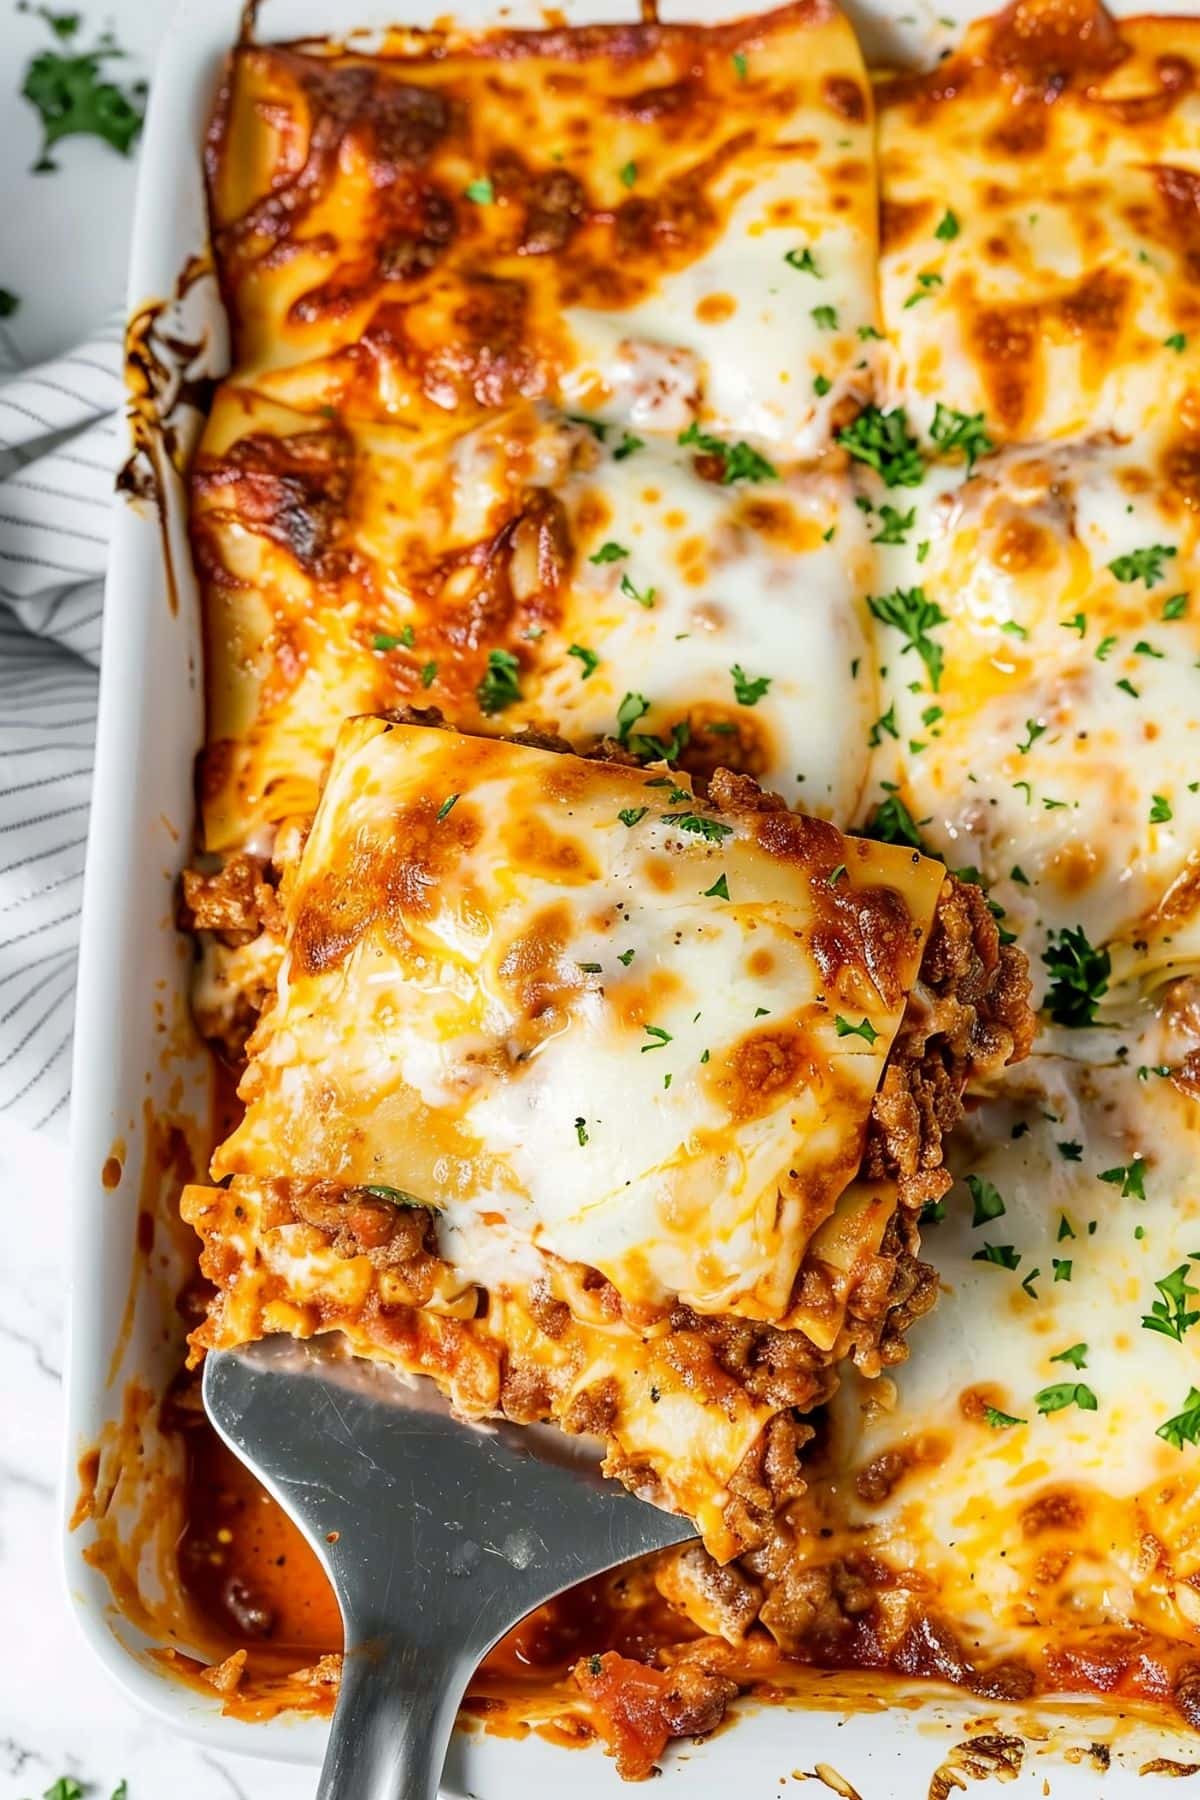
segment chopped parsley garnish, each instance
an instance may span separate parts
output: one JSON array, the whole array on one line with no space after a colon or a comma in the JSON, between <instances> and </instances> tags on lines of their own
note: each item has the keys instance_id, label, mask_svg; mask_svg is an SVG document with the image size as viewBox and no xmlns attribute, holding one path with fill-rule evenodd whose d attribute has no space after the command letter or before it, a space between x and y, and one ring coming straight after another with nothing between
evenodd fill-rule
<instances>
[{"instance_id":1,"label":"chopped parsley garnish","mask_svg":"<svg viewBox=\"0 0 1200 1800\"><path fill-rule=\"evenodd\" d=\"M593 418L586 415L566 415L569 422L583 427L589 430L597 440L602 443L606 441L609 425L605 422Z\"/></svg>"},{"instance_id":2,"label":"chopped parsley garnish","mask_svg":"<svg viewBox=\"0 0 1200 1800\"><path fill-rule=\"evenodd\" d=\"M924 853L925 847L920 835L919 826L890 783L880 783L885 790L885 798L876 808L865 828L865 835L882 842L906 845Z\"/></svg>"},{"instance_id":3,"label":"chopped parsley garnish","mask_svg":"<svg viewBox=\"0 0 1200 1800\"><path fill-rule=\"evenodd\" d=\"M900 407L884 411L872 405L866 407L851 423L836 434L836 440L855 459L876 471L887 486L919 486L924 477L925 465L918 441L909 431L906 411Z\"/></svg>"},{"instance_id":4,"label":"chopped parsley garnish","mask_svg":"<svg viewBox=\"0 0 1200 1800\"><path fill-rule=\"evenodd\" d=\"M52 172L57 166L48 154L61 140L73 135L97 136L122 155L128 155L142 127L146 83L139 81L123 87L103 78L105 62L121 59L125 53L103 37L93 50L82 52L72 42L80 28L78 13L51 14L43 8L41 12L67 50L46 50L33 57L26 70L21 92L39 114L43 130L42 150L33 166L34 172Z\"/></svg>"},{"instance_id":5,"label":"chopped parsley garnish","mask_svg":"<svg viewBox=\"0 0 1200 1800\"><path fill-rule=\"evenodd\" d=\"M928 1201L922 1209L918 1221L920 1225L939 1223L946 1218L946 1208L943 1201Z\"/></svg>"},{"instance_id":6,"label":"chopped parsley garnish","mask_svg":"<svg viewBox=\"0 0 1200 1800\"><path fill-rule=\"evenodd\" d=\"M1081 639L1086 635L1087 626L1087 619L1085 613L1077 612L1071 619L1059 621L1062 628L1076 630Z\"/></svg>"},{"instance_id":7,"label":"chopped parsley garnish","mask_svg":"<svg viewBox=\"0 0 1200 1800\"><path fill-rule=\"evenodd\" d=\"M495 198L493 183L488 177L473 179L464 190L464 196L469 200L478 205L492 205Z\"/></svg>"},{"instance_id":8,"label":"chopped parsley garnish","mask_svg":"<svg viewBox=\"0 0 1200 1800\"><path fill-rule=\"evenodd\" d=\"M937 239L948 242L953 240L959 235L960 227L956 214L948 208L933 233Z\"/></svg>"},{"instance_id":9,"label":"chopped parsley garnish","mask_svg":"<svg viewBox=\"0 0 1200 1800\"><path fill-rule=\"evenodd\" d=\"M827 885L832 888L836 886L840 879L847 874L847 866L843 863L839 863L831 872L827 878Z\"/></svg>"},{"instance_id":10,"label":"chopped parsley garnish","mask_svg":"<svg viewBox=\"0 0 1200 1800\"><path fill-rule=\"evenodd\" d=\"M832 383L824 374L818 373L813 380L813 391L819 397L823 397L831 391Z\"/></svg>"},{"instance_id":11,"label":"chopped parsley garnish","mask_svg":"<svg viewBox=\"0 0 1200 1800\"><path fill-rule=\"evenodd\" d=\"M1025 721L1027 734L1026 739L1022 742L1018 743L1017 747L1019 754L1027 754L1040 736L1045 735L1048 728L1032 718Z\"/></svg>"},{"instance_id":12,"label":"chopped parsley garnish","mask_svg":"<svg viewBox=\"0 0 1200 1800\"><path fill-rule=\"evenodd\" d=\"M1176 557L1177 552L1174 546L1153 544L1114 559L1106 565L1120 583L1130 583L1141 579L1147 588L1154 586L1163 576L1165 560Z\"/></svg>"},{"instance_id":13,"label":"chopped parsley garnish","mask_svg":"<svg viewBox=\"0 0 1200 1800\"><path fill-rule=\"evenodd\" d=\"M636 952L633 948L619 954L618 959L624 966L628 967L634 959Z\"/></svg>"},{"instance_id":14,"label":"chopped parsley garnish","mask_svg":"<svg viewBox=\"0 0 1200 1800\"><path fill-rule=\"evenodd\" d=\"M627 597L631 598L638 604L648 610L653 609L656 596L656 589L652 586L639 590L627 573L621 577L620 592Z\"/></svg>"},{"instance_id":15,"label":"chopped parsley garnish","mask_svg":"<svg viewBox=\"0 0 1200 1800\"><path fill-rule=\"evenodd\" d=\"M1060 1155L1067 1161L1078 1162L1082 1159L1083 1147L1078 1141L1059 1141L1056 1146Z\"/></svg>"},{"instance_id":16,"label":"chopped parsley garnish","mask_svg":"<svg viewBox=\"0 0 1200 1800\"><path fill-rule=\"evenodd\" d=\"M1149 1314L1142 1316L1143 1328L1181 1342L1185 1333L1200 1320L1200 1310L1191 1309L1188 1303L1200 1294L1200 1289L1189 1283L1190 1267L1185 1262L1154 1284L1160 1297L1152 1303Z\"/></svg>"},{"instance_id":17,"label":"chopped parsley garnish","mask_svg":"<svg viewBox=\"0 0 1200 1800\"><path fill-rule=\"evenodd\" d=\"M1124 692L1134 699L1140 698L1140 691L1135 687L1131 681L1126 678L1121 678L1115 684L1118 689Z\"/></svg>"},{"instance_id":18,"label":"chopped parsley garnish","mask_svg":"<svg viewBox=\"0 0 1200 1800\"><path fill-rule=\"evenodd\" d=\"M969 1174L964 1178L973 1202L972 1227L978 1227L1003 1215L1006 1211L1005 1202L993 1184L977 1175Z\"/></svg>"},{"instance_id":19,"label":"chopped parsley garnish","mask_svg":"<svg viewBox=\"0 0 1200 1800\"><path fill-rule=\"evenodd\" d=\"M1200 1389L1191 1386L1181 1412L1166 1421L1156 1429L1156 1435L1181 1452L1185 1443L1200 1444Z\"/></svg>"},{"instance_id":20,"label":"chopped parsley garnish","mask_svg":"<svg viewBox=\"0 0 1200 1800\"><path fill-rule=\"evenodd\" d=\"M481 710L487 715L498 713L522 698L519 683L519 663L515 655L506 649L495 649L489 652L487 671L475 690Z\"/></svg>"},{"instance_id":21,"label":"chopped parsley garnish","mask_svg":"<svg viewBox=\"0 0 1200 1800\"><path fill-rule=\"evenodd\" d=\"M811 309L810 315L820 330L836 330L838 325L838 316L835 308L828 305L822 305Z\"/></svg>"},{"instance_id":22,"label":"chopped parsley garnish","mask_svg":"<svg viewBox=\"0 0 1200 1800\"><path fill-rule=\"evenodd\" d=\"M730 898L726 874L722 873L710 889L703 891L703 897L717 898L728 902Z\"/></svg>"},{"instance_id":23,"label":"chopped parsley garnish","mask_svg":"<svg viewBox=\"0 0 1200 1800\"><path fill-rule=\"evenodd\" d=\"M1096 660L1105 661L1116 646L1118 640L1115 635L1107 635L1100 640L1094 654Z\"/></svg>"},{"instance_id":24,"label":"chopped parsley garnish","mask_svg":"<svg viewBox=\"0 0 1200 1800\"><path fill-rule=\"evenodd\" d=\"M1073 1405L1083 1411L1095 1411L1099 1408L1096 1394L1087 1384L1063 1382L1045 1387L1035 1395L1035 1403L1039 1413L1046 1415L1062 1410Z\"/></svg>"},{"instance_id":25,"label":"chopped parsley garnish","mask_svg":"<svg viewBox=\"0 0 1200 1800\"><path fill-rule=\"evenodd\" d=\"M1069 1282L1072 1278L1073 1264L1070 1259L1053 1258L1053 1276L1055 1282L1064 1281Z\"/></svg>"},{"instance_id":26,"label":"chopped parsley garnish","mask_svg":"<svg viewBox=\"0 0 1200 1800\"><path fill-rule=\"evenodd\" d=\"M738 663L729 670L734 684L735 697L739 705L753 707L768 691L771 684L771 677L749 677Z\"/></svg>"},{"instance_id":27,"label":"chopped parsley garnish","mask_svg":"<svg viewBox=\"0 0 1200 1800\"><path fill-rule=\"evenodd\" d=\"M75 1778L70 1776L61 1776L43 1793L43 1800L84 1800L85 1790Z\"/></svg>"},{"instance_id":28,"label":"chopped parsley garnish","mask_svg":"<svg viewBox=\"0 0 1200 1800\"><path fill-rule=\"evenodd\" d=\"M1045 999L1046 1007L1054 1023L1077 1028L1093 1024L1099 1001L1107 991L1111 964L1109 953L1090 944L1083 925L1050 932L1051 942L1041 959L1051 976Z\"/></svg>"},{"instance_id":29,"label":"chopped parsley garnish","mask_svg":"<svg viewBox=\"0 0 1200 1800\"><path fill-rule=\"evenodd\" d=\"M1119 1187L1121 1197L1133 1197L1140 1200L1146 1200L1144 1184L1145 1164L1144 1158L1138 1154L1128 1165L1116 1166L1100 1173L1097 1178L1102 1182Z\"/></svg>"},{"instance_id":30,"label":"chopped parsley garnish","mask_svg":"<svg viewBox=\"0 0 1200 1800\"><path fill-rule=\"evenodd\" d=\"M661 1028L646 1024L643 1028L646 1034L652 1041L641 1046L642 1054L664 1046L672 1041L672 1035Z\"/></svg>"},{"instance_id":31,"label":"chopped parsley garnish","mask_svg":"<svg viewBox=\"0 0 1200 1800\"><path fill-rule=\"evenodd\" d=\"M389 634L381 633L375 634L372 640L372 648L378 652L389 652L399 647L412 648L414 641L414 634L412 625L406 625L400 634Z\"/></svg>"},{"instance_id":32,"label":"chopped parsley garnish","mask_svg":"<svg viewBox=\"0 0 1200 1800\"><path fill-rule=\"evenodd\" d=\"M589 1136L586 1125L586 1120L582 1117L577 1117L574 1123L578 1142L580 1146L586 1146L589 1140Z\"/></svg>"},{"instance_id":33,"label":"chopped parsley garnish","mask_svg":"<svg viewBox=\"0 0 1200 1800\"><path fill-rule=\"evenodd\" d=\"M904 513L884 502L879 509L880 517L882 521L882 529L872 538L871 542L889 545L901 545L907 542L906 533L914 527L916 516L915 507Z\"/></svg>"},{"instance_id":34,"label":"chopped parsley garnish","mask_svg":"<svg viewBox=\"0 0 1200 1800\"><path fill-rule=\"evenodd\" d=\"M630 554L628 548L612 540L608 540L597 551L588 558L590 563L596 565L604 565L612 563L626 557Z\"/></svg>"},{"instance_id":35,"label":"chopped parsley garnish","mask_svg":"<svg viewBox=\"0 0 1200 1800\"><path fill-rule=\"evenodd\" d=\"M857 326L857 336L864 342L873 340L878 341L884 341L884 334L870 324L866 324Z\"/></svg>"},{"instance_id":36,"label":"chopped parsley garnish","mask_svg":"<svg viewBox=\"0 0 1200 1800\"><path fill-rule=\"evenodd\" d=\"M710 842L720 842L733 834L733 828L717 820L691 812L679 812L663 814L663 822L675 824L682 830L699 836Z\"/></svg>"},{"instance_id":37,"label":"chopped parsley garnish","mask_svg":"<svg viewBox=\"0 0 1200 1800\"><path fill-rule=\"evenodd\" d=\"M440 822L446 818L460 797L457 792L448 796L441 805L436 815L436 822Z\"/></svg>"},{"instance_id":38,"label":"chopped parsley garnish","mask_svg":"<svg viewBox=\"0 0 1200 1800\"><path fill-rule=\"evenodd\" d=\"M1173 818L1172 808L1166 797L1158 794L1152 794L1152 803L1149 815L1149 822L1156 824L1170 822Z\"/></svg>"},{"instance_id":39,"label":"chopped parsley garnish","mask_svg":"<svg viewBox=\"0 0 1200 1800\"><path fill-rule=\"evenodd\" d=\"M635 161L629 160L619 169L619 179L626 188L632 188L637 178L637 166Z\"/></svg>"},{"instance_id":40,"label":"chopped parsley garnish","mask_svg":"<svg viewBox=\"0 0 1200 1800\"><path fill-rule=\"evenodd\" d=\"M1074 1239L1076 1234L1065 1213L1060 1215L1060 1220L1056 1235L1059 1242L1069 1239Z\"/></svg>"},{"instance_id":41,"label":"chopped parsley garnish","mask_svg":"<svg viewBox=\"0 0 1200 1800\"><path fill-rule=\"evenodd\" d=\"M994 1429L1005 1429L1026 1424L1027 1419L1008 1414L993 1406L987 1405L984 1409L984 1416L985 1422Z\"/></svg>"},{"instance_id":42,"label":"chopped parsley garnish","mask_svg":"<svg viewBox=\"0 0 1200 1800\"><path fill-rule=\"evenodd\" d=\"M880 1035L866 1016L855 1026L839 1014L835 1016L835 1029L837 1037L857 1036L863 1038L868 1045L873 1045Z\"/></svg>"},{"instance_id":43,"label":"chopped parsley garnish","mask_svg":"<svg viewBox=\"0 0 1200 1800\"><path fill-rule=\"evenodd\" d=\"M620 703L617 713L618 739L622 744L627 744L632 726L650 710L650 703L645 696L637 693L627 692Z\"/></svg>"},{"instance_id":44,"label":"chopped parsley garnish","mask_svg":"<svg viewBox=\"0 0 1200 1800\"><path fill-rule=\"evenodd\" d=\"M1021 1286L1023 1290L1031 1299L1035 1300L1039 1297L1033 1284L1041 1275L1040 1267L1035 1267L1022 1279Z\"/></svg>"},{"instance_id":45,"label":"chopped parsley garnish","mask_svg":"<svg viewBox=\"0 0 1200 1800\"><path fill-rule=\"evenodd\" d=\"M1020 1256L1013 1245L993 1245L985 1242L984 1246L973 1254L972 1260L990 1263L1011 1270L1016 1270L1020 1261Z\"/></svg>"},{"instance_id":46,"label":"chopped parsley garnish","mask_svg":"<svg viewBox=\"0 0 1200 1800\"><path fill-rule=\"evenodd\" d=\"M645 441L628 431L624 431L621 441L613 451L613 461L619 461L624 460L645 446Z\"/></svg>"},{"instance_id":47,"label":"chopped parsley garnish","mask_svg":"<svg viewBox=\"0 0 1200 1800\"><path fill-rule=\"evenodd\" d=\"M1163 341L1165 347L1172 349L1178 353L1182 353L1186 348L1188 340L1186 335L1182 332L1175 332L1166 337Z\"/></svg>"},{"instance_id":48,"label":"chopped parsley garnish","mask_svg":"<svg viewBox=\"0 0 1200 1800\"><path fill-rule=\"evenodd\" d=\"M938 691L944 664L942 647L928 635L932 628L948 622L947 616L936 603L929 600L923 587L918 586L907 590L898 588L886 595L868 597L867 603L872 616L902 633L907 640L901 654L915 650L925 665L932 689Z\"/></svg>"},{"instance_id":49,"label":"chopped parsley garnish","mask_svg":"<svg viewBox=\"0 0 1200 1800\"><path fill-rule=\"evenodd\" d=\"M938 401L930 430L931 440L943 452L963 451L969 475L976 460L994 449L994 444L987 434L983 412L969 415L946 407Z\"/></svg>"},{"instance_id":50,"label":"chopped parsley garnish","mask_svg":"<svg viewBox=\"0 0 1200 1800\"><path fill-rule=\"evenodd\" d=\"M694 446L703 453L720 458L723 462L722 485L728 485L740 480L756 482L778 478L778 471L770 462L742 440L731 444L700 430L694 419L687 429L678 436L677 443L682 446Z\"/></svg>"},{"instance_id":51,"label":"chopped parsley garnish","mask_svg":"<svg viewBox=\"0 0 1200 1800\"><path fill-rule=\"evenodd\" d=\"M589 1673L593 1676L599 1676L603 1670L602 1657L597 1654L592 1654L588 1660L588 1665Z\"/></svg>"},{"instance_id":52,"label":"chopped parsley garnish","mask_svg":"<svg viewBox=\"0 0 1200 1800\"><path fill-rule=\"evenodd\" d=\"M1159 660L1164 660L1165 653L1142 638L1134 643L1133 650L1134 654L1140 655Z\"/></svg>"},{"instance_id":53,"label":"chopped parsley garnish","mask_svg":"<svg viewBox=\"0 0 1200 1800\"><path fill-rule=\"evenodd\" d=\"M945 284L943 278L939 273L928 271L917 274L917 289L907 297L903 304L905 309L910 309L918 304L922 300L930 296L934 289Z\"/></svg>"},{"instance_id":54,"label":"chopped parsley garnish","mask_svg":"<svg viewBox=\"0 0 1200 1800\"><path fill-rule=\"evenodd\" d=\"M427 688L431 686L437 674L438 665L435 660L430 660L423 665L419 675L423 687Z\"/></svg>"},{"instance_id":55,"label":"chopped parsley garnish","mask_svg":"<svg viewBox=\"0 0 1200 1800\"><path fill-rule=\"evenodd\" d=\"M784 254L784 261L795 270L820 278L820 271L810 249L806 247L802 250L790 250Z\"/></svg>"},{"instance_id":56,"label":"chopped parsley garnish","mask_svg":"<svg viewBox=\"0 0 1200 1800\"><path fill-rule=\"evenodd\" d=\"M417 1197L408 1191L384 1184L364 1184L362 1191L401 1207L419 1207L423 1204Z\"/></svg>"},{"instance_id":57,"label":"chopped parsley garnish","mask_svg":"<svg viewBox=\"0 0 1200 1800\"><path fill-rule=\"evenodd\" d=\"M1049 1360L1053 1363L1060 1363L1067 1364L1078 1370L1082 1371L1087 1365L1088 1345L1084 1342L1079 1342L1069 1347L1062 1352L1051 1356Z\"/></svg>"},{"instance_id":58,"label":"chopped parsley garnish","mask_svg":"<svg viewBox=\"0 0 1200 1800\"><path fill-rule=\"evenodd\" d=\"M1187 613L1189 602L1189 596L1185 591L1171 596L1163 603L1161 615L1162 620L1167 622L1180 619Z\"/></svg>"},{"instance_id":59,"label":"chopped parsley garnish","mask_svg":"<svg viewBox=\"0 0 1200 1800\"><path fill-rule=\"evenodd\" d=\"M898 741L899 733L895 718L895 702L873 723L868 739L868 747L874 748L879 746L885 734Z\"/></svg>"},{"instance_id":60,"label":"chopped parsley garnish","mask_svg":"<svg viewBox=\"0 0 1200 1800\"><path fill-rule=\"evenodd\" d=\"M621 809L618 814L618 818L627 828L631 828L639 822L649 811L649 807L643 806L642 807Z\"/></svg>"},{"instance_id":61,"label":"chopped parsley garnish","mask_svg":"<svg viewBox=\"0 0 1200 1800\"><path fill-rule=\"evenodd\" d=\"M594 673L601 660L597 654L589 648L573 643L568 649L567 654L579 660L582 664L581 679L586 680Z\"/></svg>"},{"instance_id":62,"label":"chopped parsley garnish","mask_svg":"<svg viewBox=\"0 0 1200 1800\"><path fill-rule=\"evenodd\" d=\"M741 83L747 79L747 56L741 51L732 53L731 59L737 78Z\"/></svg>"}]
</instances>

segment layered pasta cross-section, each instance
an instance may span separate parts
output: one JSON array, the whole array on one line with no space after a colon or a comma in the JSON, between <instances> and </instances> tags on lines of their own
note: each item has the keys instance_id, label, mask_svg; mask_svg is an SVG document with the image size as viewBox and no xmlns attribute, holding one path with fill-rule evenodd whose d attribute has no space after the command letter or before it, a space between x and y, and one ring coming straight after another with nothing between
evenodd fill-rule
<instances>
[{"instance_id":1,"label":"layered pasta cross-section","mask_svg":"<svg viewBox=\"0 0 1200 1800\"><path fill-rule=\"evenodd\" d=\"M189 479L209 692L196 854L181 905L197 943L196 1017L239 1090L208 1178L185 1191L207 1285L192 1358L272 1332L341 1333L355 1352L437 1380L465 1416L551 1422L601 1440L610 1474L697 1521L702 1541L542 1611L479 1677L477 1706L604 1737L626 1775L647 1774L669 1737L711 1728L737 1689L785 1686L805 1664L949 1680L992 1702L1087 1690L1200 1721L1195 1692L1198 1288L1197 700L1200 538L1200 27L1188 18L1114 20L1093 0L1015 0L927 68L871 70L834 0L803 0L734 22L437 30L234 50L207 140L212 237L233 346Z\"/></svg>"}]
</instances>

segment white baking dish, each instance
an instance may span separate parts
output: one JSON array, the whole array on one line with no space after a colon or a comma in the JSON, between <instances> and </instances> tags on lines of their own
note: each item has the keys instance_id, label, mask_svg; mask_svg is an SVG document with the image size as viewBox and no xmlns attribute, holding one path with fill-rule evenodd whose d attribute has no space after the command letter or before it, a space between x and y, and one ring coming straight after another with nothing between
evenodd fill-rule
<instances>
[{"instance_id":1,"label":"white baking dish","mask_svg":"<svg viewBox=\"0 0 1200 1800\"><path fill-rule=\"evenodd\" d=\"M192 835L193 761L203 730L197 599L188 563L182 485L168 468L164 480L165 520L150 503L118 500L109 567L95 788L84 904L73 1100L73 1306L65 1501L69 1516L78 1492L77 1460L120 1413L123 1391L136 1378L157 1396L178 1367L182 1330L173 1305L187 1234L174 1246L160 1224L152 1254L134 1255L138 1213L153 1177L154 1118L192 1118L202 1134L209 1079L207 1055L187 1039L185 994L190 952L173 928L174 884ZM817 1677L805 1708L759 1707L704 1746L677 1748L667 1759L666 1780L682 1794L711 1795L736 1780L746 1797L773 1794L801 1771L828 1764L868 1800L913 1800L926 1793L932 1772L966 1730L996 1730L996 1714L961 1696L924 1696L923 1706L880 1708L862 1681L857 1706L846 1708L846 1683ZM179 274L207 242L200 147L223 55L238 35L243 0L186 0L166 36L143 146L129 293L131 312L175 294ZM254 1726L221 1717L217 1696L198 1693L146 1656L155 1640L116 1612L108 1582L83 1558L94 1531L87 1523L66 1536L67 1575L82 1627L112 1674L139 1700L214 1746L310 1762L319 1761L326 1727L317 1721L286 1716ZM1053 1792L1060 1797L1133 1794L1138 1762L1154 1754L1191 1760L1196 1748L1132 1726L1118 1739L1112 1774L1098 1783L1092 1764L1061 1761L1061 1750L1110 1734L1104 1711L1077 1705L1011 1713L999 1726L1027 1737L1024 1771L1011 1792L1041 1793L1053 1757ZM600 1751L571 1755L532 1737L518 1743L477 1734L458 1738L446 1782L449 1793L501 1800L555 1793L568 1781L581 1800L625 1791ZM368 28L395 22L399 0L265 0L258 35L285 39L356 21ZM850 7L871 57L936 51L949 35L926 0L909 0L903 23L862 2ZM186 336L208 335L198 366L221 373L225 331L211 277L193 284L175 315ZM456 16L466 22L537 22L529 8L489 8L486 0L460 0ZM564 0L571 21L628 18L630 0ZM671 0L662 16L710 19L747 9L720 0ZM987 8L977 0L936 0L937 10L963 19ZM124 1171L112 1186L114 1151Z\"/></svg>"}]
</instances>

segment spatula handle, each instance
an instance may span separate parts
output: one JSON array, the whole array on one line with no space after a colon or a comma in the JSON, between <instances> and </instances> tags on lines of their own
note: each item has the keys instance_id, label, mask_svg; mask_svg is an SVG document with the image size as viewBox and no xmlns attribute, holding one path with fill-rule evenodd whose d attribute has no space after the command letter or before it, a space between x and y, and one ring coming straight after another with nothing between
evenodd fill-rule
<instances>
[{"instance_id":1,"label":"spatula handle","mask_svg":"<svg viewBox=\"0 0 1200 1800\"><path fill-rule=\"evenodd\" d=\"M341 1686L316 1800L435 1800L456 1713L474 1663L436 1651L379 1639L361 1644L345 1657Z\"/></svg>"}]
</instances>

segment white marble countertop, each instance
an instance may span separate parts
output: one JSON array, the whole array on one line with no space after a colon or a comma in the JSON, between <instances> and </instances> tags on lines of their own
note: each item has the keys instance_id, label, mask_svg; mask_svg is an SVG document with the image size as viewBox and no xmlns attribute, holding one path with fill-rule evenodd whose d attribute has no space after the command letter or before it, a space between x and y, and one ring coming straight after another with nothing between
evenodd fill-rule
<instances>
[{"instance_id":1,"label":"white marble countertop","mask_svg":"<svg viewBox=\"0 0 1200 1800\"><path fill-rule=\"evenodd\" d=\"M0 1696L0 1800L37 1800L62 1774L76 1777L91 1800L106 1800L123 1778L131 1800L307 1800L317 1785L314 1770L212 1754L135 1707L94 1660L69 1610L60 1563L60 1511L56 1492L62 1458L62 1371L66 1305L67 1175L65 1144L0 1127L0 1195L9 1220L0 1272L0 1418L0 1597L8 1624ZM86 336L122 298L135 165L91 137L68 139L55 151L56 173L32 175L40 141L38 118L19 92L30 57L54 43L46 20L7 1L0 38L0 286L19 297L19 308L0 325L0 368L37 360ZM129 74L147 73L170 11L167 0L81 0L85 43L107 26L131 58Z\"/></svg>"}]
</instances>

